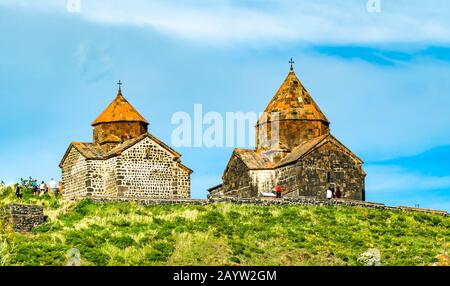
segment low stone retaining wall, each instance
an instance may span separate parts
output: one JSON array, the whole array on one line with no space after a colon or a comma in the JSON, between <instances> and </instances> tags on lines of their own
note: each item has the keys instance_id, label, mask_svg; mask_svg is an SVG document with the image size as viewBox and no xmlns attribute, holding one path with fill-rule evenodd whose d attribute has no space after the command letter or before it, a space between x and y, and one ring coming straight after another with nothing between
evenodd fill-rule
<instances>
[{"instance_id":1,"label":"low stone retaining wall","mask_svg":"<svg viewBox=\"0 0 450 286\"><path fill-rule=\"evenodd\" d=\"M445 211L420 208L409 207L403 206L395 207L387 206L383 204L370 202L361 201L344 199L337 199L325 200L312 197L287 197L280 199L272 199L250 198L246 199L242 198L237 198L229 197L227 198L220 198L210 199L210 201L215 202L228 202L236 204L244 204L267 205L293 205L326 206L336 206L340 205L345 206L355 206L372 208L392 210L407 211L411 211L436 214L444 216L449 216L449 213Z\"/></svg>"},{"instance_id":2,"label":"low stone retaining wall","mask_svg":"<svg viewBox=\"0 0 450 286\"><path fill-rule=\"evenodd\" d=\"M173 205L177 204L190 205L205 205L223 202L237 204L248 204L265 206L274 205L293 205L316 206L354 206L401 211L412 211L417 212L430 213L445 216L449 216L449 213L445 211L408 207L403 206L397 207L392 207L379 203L368 202L344 199L339 199L325 200L312 197L285 197L281 199L263 198L245 198L223 197L221 198L199 199L142 199L136 198L132 199L122 198L110 198L112 199L100 198L94 199L94 201L103 202L128 202L133 201L142 205Z\"/></svg>"},{"instance_id":3,"label":"low stone retaining wall","mask_svg":"<svg viewBox=\"0 0 450 286\"><path fill-rule=\"evenodd\" d=\"M137 198L92 198L93 201L100 202L135 202L141 205L172 205L176 204L193 205L206 205L210 203L209 200L205 199L159 199Z\"/></svg>"},{"instance_id":4,"label":"low stone retaining wall","mask_svg":"<svg viewBox=\"0 0 450 286\"><path fill-rule=\"evenodd\" d=\"M8 215L7 219L10 224L12 224L14 231L19 232L29 232L32 228L41 224L45 223L46 218L43 212L44 207L39 205L27 205L13 204L7 206L8 210Z\"/></svg>"}]
</instances>

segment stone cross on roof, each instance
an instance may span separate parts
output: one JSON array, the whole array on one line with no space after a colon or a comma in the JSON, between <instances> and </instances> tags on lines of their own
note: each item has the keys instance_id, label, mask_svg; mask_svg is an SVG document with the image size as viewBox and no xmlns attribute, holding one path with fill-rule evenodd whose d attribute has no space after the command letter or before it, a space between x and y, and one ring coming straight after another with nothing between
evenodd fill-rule
<instances>
[{"instance_id":1,"label":"stone cross on roof","mask_svg":"<svg viewBox=\"0 0 450 286\"><path fill-rule=\"evenodd\" d=\"M291 58L289 62L290 64L290 70L293 70L293 64L295 63L292 58Z\"/></svg>"}]
</instances>

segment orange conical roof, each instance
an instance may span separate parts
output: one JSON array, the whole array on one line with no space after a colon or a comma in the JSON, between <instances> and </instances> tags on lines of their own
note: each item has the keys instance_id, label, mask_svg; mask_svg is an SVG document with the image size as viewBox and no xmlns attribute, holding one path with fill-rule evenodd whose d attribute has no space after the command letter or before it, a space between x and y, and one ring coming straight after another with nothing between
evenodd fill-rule
<instances>
[{"instance_id":1,"label":"orange conical roof","mask_svg":"<svg viewBox=\"0 0 450 286\"><path fill-rule=\"evenodd\" d=\"M122 96L121 88L119 88L118 95L113 101L97 118L91 125L94 126L102 123L117 122L142 122L148 125L150 123Z\"/></svg>"},{"instance_id":2,"label":"orange conical roof","mask_svg":"<svg viewBox=\"0 0 450 286\"><path fill-rule=\"evenodd\" d=\"M291 69L287 77L277 92L268 105L263 114L258 121L258 124L270 121L276 117L273 113L278 113L278 120L319 120L329 124L328 120L297 77L292 68Z\"/></svg>"}]
</instances>

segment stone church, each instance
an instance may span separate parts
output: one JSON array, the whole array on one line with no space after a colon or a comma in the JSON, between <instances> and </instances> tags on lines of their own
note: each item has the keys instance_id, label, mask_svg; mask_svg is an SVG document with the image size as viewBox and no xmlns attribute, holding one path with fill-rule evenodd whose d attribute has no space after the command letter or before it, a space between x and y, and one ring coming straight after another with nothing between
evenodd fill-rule
<instances>
[{"instance_id":1,"label":"stone church","mask_svg":"<svg viewBox=\"0 0 450 286\"><path fill-rule=\"evenodd\" d=\"M134 199L167 198L173 199L190 197L190 175L192 171L181 163L180 154L148 132L149 122L123 97L119 82L118 95L106 109L98 117L92 124L93 128L93 143L71 142L60 164L62 172L63 199L75 199L84 197L101 198L129 198Z\"/></svg>"},{"instance_id":2,"label":"stone church","mask_svg":"<svg viewBox=\"0 0 450 286\"><path fill-rule=\"evenodd\" d=\"M362 160L353 153L330 133L330 122L307 91L295 74L291 63L291 69L285 80L270 102L256 124L256 150L238 149L234 150L222 176L222 184L208 190L210 197L232 197L245 198L271 195L277 185L283 188L283 196L309 196L325 198L328 186L340 187L343 198L359 200L365 200L365 173L362 168Z\"/></svg>"}]
</instances>

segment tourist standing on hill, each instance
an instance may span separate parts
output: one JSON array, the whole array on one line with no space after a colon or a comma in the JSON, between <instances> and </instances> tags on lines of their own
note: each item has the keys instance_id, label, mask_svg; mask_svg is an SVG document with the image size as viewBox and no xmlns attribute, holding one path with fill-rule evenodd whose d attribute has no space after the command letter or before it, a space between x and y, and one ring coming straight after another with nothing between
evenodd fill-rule
<instances>
[{"instance_id":1,"label":"tourist standing on hill","mask_svg":"<svg viewBox=\"0 0 450 286\"><path fill-rule=\"evenodd\" d=\"M277 198L281 198L282 192L282 187L278 185L277 184L275 191L276 189L276 196Z\"/></svg>"},{"instance_id":2,"label":"tourist standing on hill","mask_svg":"<svg viewBox=\"0 0 450 286\"><path fill-rule=\"evenodd\" d=\"M33 180L32 183L32 189L33 195L36 195L34 196L38 195L39 190L37 180Z\"/></svg>"},{"instance_id":3,"label":"tourist standing on hill","mask_svg":"<svg viewBox=\"0 0 450 286\"><path fill-rule=\"evenodd\" d=\"M49 187L51 192L56 196L58 195L58 190L56 180L55 182L54 178L52 178L49 183Z\"/></svg>"},{"instance_id":4,"label":"tourist standing on hill","mask_svg":"<svg viewBox=\"0 0 450 286\"><path fill-rule=\"evenodd\" d=\"M329 200L331 200L333 197L332 187L331 186L327 189L326 194L326 198Z\"/></svg>"},{"instance_id":5,"label":"tourist standing on hill","mask_svg":"<svg viewBox=\"0 0 450 286\"><path fill-rule=\"evenodd\" d=\"M19 184L15 184L15 194L17 198L21 199L23 196L20 190L20 188Z\"/></svg>"},{"instance_id":6,"label":"tourist standing on hill","mask_svg":"<svg viewBox=\"0 0 450 286\"><path fill-rule=\"evenodd\" d=\"M39 187L40 191L40 195L44 195L47 188L47 187L44 181L42 181Z\"/></svg>"},{"instance_id":7,"label":"tourist standing on hill","mask_svg":"<svg viewBox=\"0 0 450 286\"><path fill-rule=\"evenodd\" d=\"M335 197L338 199L340 199L342 195L340 188L341 187L337 187L335 194Z\"/></svg>"},{"instance_id":8,"label":"tourist standing on hill","mask_svg":"<svg viewBox=\"0 0 450 286\"><path fill-rule=\"evenodd\" d=\"M59 180L58 185L59 194L62 194L62 181L60 181Z\"/></svg>"}]
</instances>

